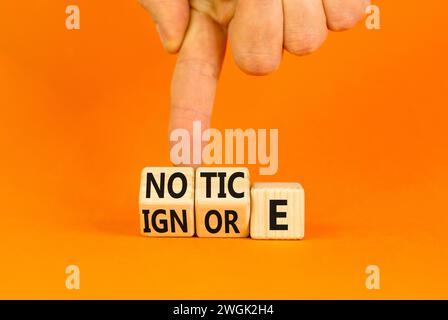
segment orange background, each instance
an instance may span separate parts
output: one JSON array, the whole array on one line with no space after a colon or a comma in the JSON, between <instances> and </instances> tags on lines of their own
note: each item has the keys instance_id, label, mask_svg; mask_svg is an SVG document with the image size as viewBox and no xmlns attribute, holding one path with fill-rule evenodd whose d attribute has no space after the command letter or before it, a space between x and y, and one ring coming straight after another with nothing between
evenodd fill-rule
<instances>
[{"instance_id":1,"label":"orange background","mask_svg":"<svg viewBox=\"0 0 448 320\"><path fill-rule=\"evenodd\" d=\"M446 15L448 3L442 0L419 1L375 1L382 8L382 31L369 31L361 24L353 31L331 35L321 50L310 56L299 58L286 54L280 71L269 77L257 78L244 75L227 55L219 88L212 125L216 128L280 128L280 169L275 177L258 177L258 170L252 170L252 181L299 181L306 189L306 239L302 241L258 241L247 239L150 239L139 236L138 195L140 171L143 166L169 165L167 136L170 77L176 57L164 53L149 17L135 1L76 0L70 1L25 1L1 0L0 5L0 211L0 298L298 298L448 298L447 231L448 223L448 101ZM68 4L78 4L81 10L81 31L68 31L65 27L65 9ZM375 263L381 267L381 291L370 291L365 288L365 267ZM75 264L81 268L81 290L70 291L65 288L65 266Z\"/></svg>"}]
</instances>

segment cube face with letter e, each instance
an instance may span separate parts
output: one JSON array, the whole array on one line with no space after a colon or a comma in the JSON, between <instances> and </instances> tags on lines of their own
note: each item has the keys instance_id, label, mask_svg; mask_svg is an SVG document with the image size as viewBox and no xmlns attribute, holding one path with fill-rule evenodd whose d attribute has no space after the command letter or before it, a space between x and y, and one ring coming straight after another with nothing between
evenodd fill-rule
<instances>
[{"instance_id":1,"label":"cube face with letter e","mask_svg":"<svg viewBox=\"0 0 448 320\"><path fill-rule=\"evenodd\" d=\"M193 168L168 167L147 167L142 170L139 200L140 222L141 234L146 236L155 237L190 237L194 235L195 228L194 221L194 172Z\"/></svg>"},{"instance_id":2,"label":"cube face with letter e","mask_svg":"<svg viewBox=\"0 0 448 320\"><path fill-rule=\"evenodd\" d=\"M203 167L196 170L195 206L196 224L196 232L199 237L249 237L250 208L250 185L249 170L246 168L223 168Z\"/></svg>"},{"instance_id":3,"label":"cube face with letter e","mask_svg":"<svg viewBox=\"0 0 448 320\"><path fill-rule=\"evenodd\" d=\"M256 183L252 186L251 193L251 224L250 229L251 237L255 239L302 239L304 236L304 191L301 185L297 183Z\"/></svg>"}]
</instances>

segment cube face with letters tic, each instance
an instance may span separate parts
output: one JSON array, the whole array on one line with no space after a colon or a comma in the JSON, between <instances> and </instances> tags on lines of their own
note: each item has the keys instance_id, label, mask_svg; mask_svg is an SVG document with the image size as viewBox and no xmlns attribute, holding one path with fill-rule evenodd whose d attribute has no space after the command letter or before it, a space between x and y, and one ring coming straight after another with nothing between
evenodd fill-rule
<instances>
[{"instance_id":1,"label":"cube face with letters tic","mask_svg":"<svg viewBox=\"0 0 448 320\"><path fill-rule=\"evenodd\" d=\"M304 191L301 185L297 183L256 183L252 186L251 193L251 222L250 233L252 238L257 239L302 239L304 236Z\"/></svg>"},{"instance_id":2,"label":"cube face with letters tic","mask_svg":"<svg viewBox=\"0 0 448 320\"><path fill-rule=\"evenodd\" d=\"M156 237L189 237L193 236L195 231L194 218L194 172L193 168L168 167L147 167L142 170L139 200L140 220L140 229L142 235Z\"/></svg>"},{"instance_id":3,"label":"cube face with letters tic","mask_svg":"<svg viewBox=\"0 0 448 320\"><path fill-rule=\"evenodd\" d=\"M196 232L199 237L249 237L250 208L250 183L249 172L247 168L225 168L204 167L196 169L195 205L196 225Z\"/></svg>"}]
</instances>

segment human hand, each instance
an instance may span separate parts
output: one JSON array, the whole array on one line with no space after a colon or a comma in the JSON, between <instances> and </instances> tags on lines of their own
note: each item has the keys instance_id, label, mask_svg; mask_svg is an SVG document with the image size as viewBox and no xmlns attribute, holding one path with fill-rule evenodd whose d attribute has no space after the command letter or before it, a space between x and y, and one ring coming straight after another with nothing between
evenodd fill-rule
<instances>
[{"instance_id":1,"label":"human hand","mask_svg":"<svg viewBox=\"0 0 448 320\"><path fill-rule=\"evenodd\" d=\"M233 56L236 63L244 72L254 75L266 75L276 70L281 62L283 49L295 55L304 55L315 51L326 39L328 30L341 31L352 27L363 17L370 0L140 0L144 8L148 10L155 22L165 49L171 53L179 53L172 81L171 102L170 131L177 128L185 128L192 131L192 121L202 121L202 131L209 127L217 84L226 48L227 35L229 35Z\"/></svg>"}]
</instances>

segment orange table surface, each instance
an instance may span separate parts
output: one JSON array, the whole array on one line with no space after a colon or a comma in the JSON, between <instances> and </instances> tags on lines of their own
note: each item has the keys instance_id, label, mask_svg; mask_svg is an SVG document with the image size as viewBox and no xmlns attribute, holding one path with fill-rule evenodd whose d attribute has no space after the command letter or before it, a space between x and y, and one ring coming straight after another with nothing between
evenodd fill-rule
<instances>
[{"instance_id":1,"label":"orange table surface","mask_svg":"<svg viewBox=\"0 0 448 320\"><path fill-rule=\"evenodd\" d=\"M251 166L251 181L300 181L306 192L306 235L303 241L259 241L248 239L150 239L139 236L138 201L140 170L145 166L169 165L168 127L169 85L175 57L164 53L149 17L135 1L44 0L36 2L1 0L0 11L0 298L44 299L118 298L127 299L333 299L448 298L448 124L447 74L448 38L445 33L446 1L374 1L382 9L382 30L369 32L362 24L345 33L333 33L317 53L300 59L286 53L280 70L269 77L255 78L242 74L227 54L211 125L216 128L279 128L279 172L274 176L259 176L257 166ZM81 31L68 31L65 27L65 7L73 2L81 8ZM80 266L81 290L65 289L65 267L71 263ZM381 290L367 290L365 268L373 263L381 269Z\"/></svg>"}]
</instances>

